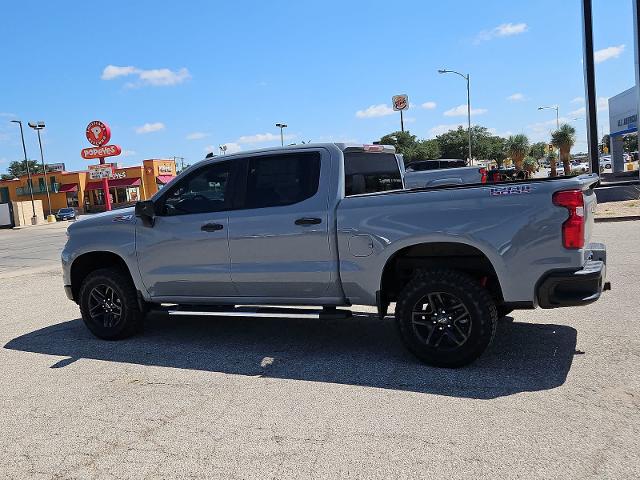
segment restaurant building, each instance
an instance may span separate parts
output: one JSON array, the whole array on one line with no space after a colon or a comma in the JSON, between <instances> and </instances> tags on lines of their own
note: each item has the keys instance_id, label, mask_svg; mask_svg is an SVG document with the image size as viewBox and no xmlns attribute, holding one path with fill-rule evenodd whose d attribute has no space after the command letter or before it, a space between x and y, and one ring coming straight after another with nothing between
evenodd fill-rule
<instances>
[{"instance_id":1,"label":"restaurant building","mask_svg":"<svg viewBox=\"0 0 640 480\"><path fill-rule=\"evenodd\" d=\"M46 217L48 212L47 191L48 186L52 213L64 207L74 207L81 213L105 211L105 193L102 187L102 180L92 179L89 171L71 171L47 172L46 179L44 174L31 174L31 188L27 175L14 179L0 181L0 203L18 202L31 200L30 193L32 189L35 200L41 200ZM149 159L143 161L142 165L115 169L113 175L109 180L109 191L113 207L116 208L134 204L137 200L147 200L177 175L175 161L170 159Z\"/></svg>"}]
</instances>

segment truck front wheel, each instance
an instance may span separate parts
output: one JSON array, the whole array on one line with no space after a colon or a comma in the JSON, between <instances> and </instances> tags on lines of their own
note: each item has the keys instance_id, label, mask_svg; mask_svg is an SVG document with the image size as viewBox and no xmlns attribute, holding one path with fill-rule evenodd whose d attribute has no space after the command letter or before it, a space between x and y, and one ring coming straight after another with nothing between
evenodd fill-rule
<instances>
[{"instance_id":1,"label":"truck front wheel","mask_svg":"<svg viewBox=\"0 0 640 480\"><path fill-rule=\"evenodd\" d=\"M135 288L131 279L119 269L105 268L92 271L84 280L79 291L79 305L84 323L95 336L107 340L115 340L128 337L139 331L145 314L140 309L137 301Z\"/></svg>"},{"instance_id":2,"label":"truck front wheel","mask_svg":"<svg viewBox=\"0 0 640 480\"><path fill-rule=\"evenodd\" d=\"M432 366L454 368L469 364L481 355L490 344L495 334L497 319L496 306L486 289L481 286L479 282L464 273L448 269L421 270L406 286L397 299L395 314L397 324L401 338L408 349L422 361Z\"/></svg>"}]
</instances>

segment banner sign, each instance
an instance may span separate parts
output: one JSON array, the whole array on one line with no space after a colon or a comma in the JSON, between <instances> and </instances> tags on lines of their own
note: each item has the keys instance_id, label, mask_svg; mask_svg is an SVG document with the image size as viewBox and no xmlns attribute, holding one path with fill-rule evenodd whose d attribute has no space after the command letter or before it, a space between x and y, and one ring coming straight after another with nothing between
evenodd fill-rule
<instances>
[{"instance_id":1,"label":"banner sign","mask_svg":"<svg viewBox=\"0 0 640 480\"><path fill-rule=\"evenodd\" d=\"M63 163L55 163L53 164L48 164L47 163L46 168L48 172L64 172L65 170L65 164Z\"/></svg>"},{"instance_id":2,"label":"banner sign","mask_svg":"<svg viewBox=\"0 0 640 480\"><path fill-rule=\"evenodd\" d=\"M89 175L90 179L94 180L107 178L111 178L113 175L113 164L104 163L106 164L90 165L89 168Z\"/></svg>"},{"instance_id":3,"label":"banner sign","mask_svg":"<svg viewBox=\"0 0 640 480\"><path fill-rule=\"evenodd\" d=\"M93 159L114 156L121 155L121 150L120 146L116 145L106 145L99 147L94 147L86 148L81 150L81 154L82 158L87 159Z\"/></svg>"}]
</instances>

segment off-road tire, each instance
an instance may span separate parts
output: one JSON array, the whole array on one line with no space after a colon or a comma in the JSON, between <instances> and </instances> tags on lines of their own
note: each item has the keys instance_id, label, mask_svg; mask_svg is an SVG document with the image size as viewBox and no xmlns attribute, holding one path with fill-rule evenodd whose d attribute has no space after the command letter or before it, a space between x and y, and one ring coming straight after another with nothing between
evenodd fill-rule
<instances>
[{"instance_id":1,"label":"off-road tire","mask_svg":"<svg viewBox=\"0 0 640 480\"><path fill-rule=\"evenodd\" d=\"M106 340L117 340L129 337L140 331L142 327L144 316L144 312L140 310L135 287L129 275L119 269L109 268L103 268L91 272L84 280L80 288L79 297L79 304L82 318L86 326L96 337ZM117 321L112 321L113 325L107 325L108 322L104 321L104 317L98 318L92 317L92 312L95 312L97 300L95 295L105 288L113 290L116 300L110 311L121 311Z\"/></svg>"},{"instance_id":2,"label":"off-road tire","mask_svg":"<svg viewBox=\"0 0 640 480\"><path fill-rule=\"evenodd\" d=\"M495 304L488 292L479 282L466 274L455 270L438 268L418 271L414 277L405 287L397 298L395 316L400 336L406 347L418 358L429 365L438 367L455 368L467 365L479 357L487 348L494 338L497 322L497 313ZM467 311L466 326L469 330L465 341L459 346L455 345L448 347L429 345L429 338L425 339L419 330L424 327L415 325L412 320L414 309L428 294L444 293L446 298L456 298ZM427 314L428 323L434 318ZM443 323L442 325L445 329L449 326ZM448 317L440 319L446 322ZM451 325L452 332L456 325ZM418 316L418 322L423 317Z\"/></svg>"}]
</instances>

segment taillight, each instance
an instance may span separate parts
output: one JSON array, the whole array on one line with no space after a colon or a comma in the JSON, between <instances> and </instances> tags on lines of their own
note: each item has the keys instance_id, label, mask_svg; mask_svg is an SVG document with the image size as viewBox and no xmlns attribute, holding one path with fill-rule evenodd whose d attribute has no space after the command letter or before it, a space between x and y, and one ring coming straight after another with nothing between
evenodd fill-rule
<instances>
[{"instance_id":1,"label":"taillight","mask_svg":"<svg viewBox=\"0 0 640 480\"><path fill-rule=\"evenodd\" d=\"M552 198L555 205L565 207L569 213L569 218L562 224L563 242L564 247L568 249L579 249L584 247L584 238L585 218L583 193L580 189L555 192Z\"/></svg>"},{"instance_id":2,"label":"taillight","mask_svg":"<svg viewBox=\"0 0 640 480\"><path fill-rule=\"evenodd\" d=\"M481 183L487 183L487 172L486 168L483 167L479 169L479 172L481 176Z\"/></svg>"}]
</instances>

